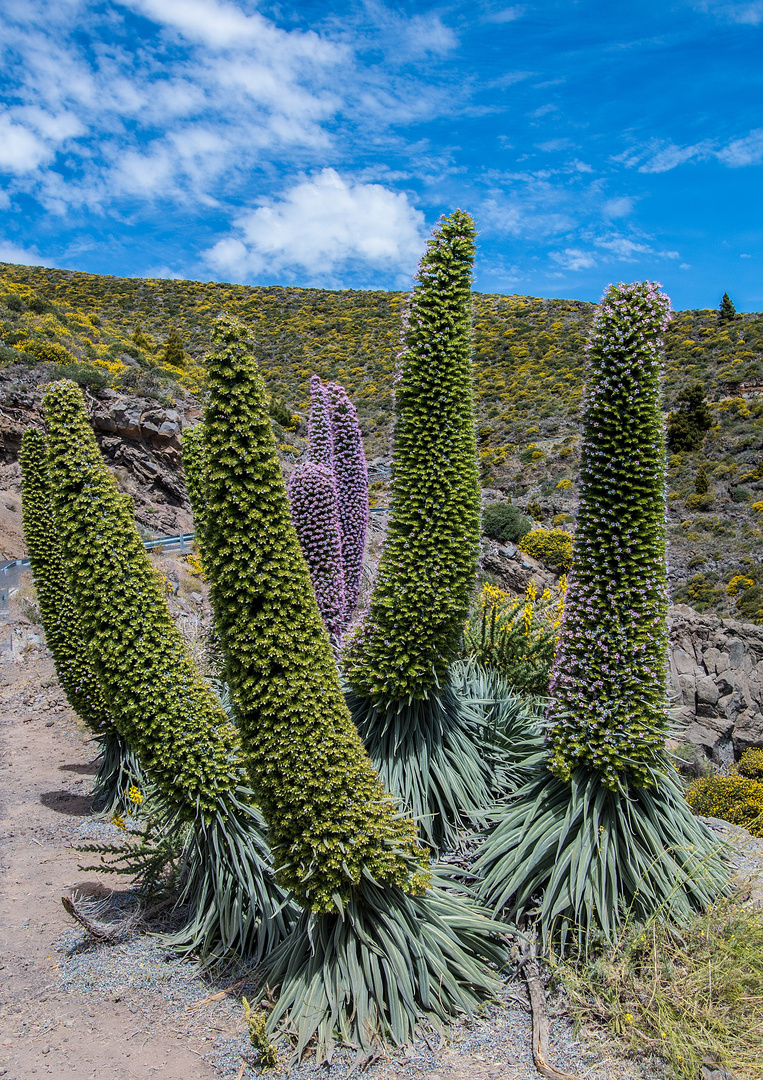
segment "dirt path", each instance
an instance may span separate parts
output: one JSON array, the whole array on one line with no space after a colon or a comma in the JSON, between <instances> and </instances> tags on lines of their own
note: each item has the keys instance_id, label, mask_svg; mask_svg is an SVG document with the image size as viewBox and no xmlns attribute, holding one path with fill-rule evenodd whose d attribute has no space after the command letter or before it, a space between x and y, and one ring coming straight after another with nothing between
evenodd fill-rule
<instances>
[{"instance_id":1,"label":"dirt path","mask_svg":"<svg viewBox=\"0 0 763 1080\"><path fill-rule=\"evenodd\" d=\"M114 883L77 870L81 859L71 846L81 816L88 813L92 751L59 690L51 664L41 650L31 650L26 660L0 661L1 700L0 709L0 1063L2 1080L25 1080L37 1076L70 1077L75 1080L157 1077L161 1080L211 1080L216 1074L198 1055L199 1048L171 1036L146 1001L114 1001L60 990L62 961L61 937L72 930L72 923L61 906L61 896L75 886L91 889Z\"/></svg>"}]
</instances>

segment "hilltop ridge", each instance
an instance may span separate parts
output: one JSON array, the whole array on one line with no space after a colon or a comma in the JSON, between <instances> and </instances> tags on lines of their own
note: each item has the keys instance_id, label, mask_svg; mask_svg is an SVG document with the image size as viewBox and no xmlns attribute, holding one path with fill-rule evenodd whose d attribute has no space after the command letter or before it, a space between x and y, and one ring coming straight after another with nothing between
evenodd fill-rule
<instances>
[{"instance_id":1,"label":"hilltop ridge","mask_svg":"<svg viewBox=\"0 0 763 1080\"><path fill-rule=\"evenodd\" d=\"M160 409L195 412L204 390L204 357L215 317L223 309L251 324L260 364L273 402L274 427L285 461L296 460L304 448L304 425L312 373L344 383L358 408L369 458L388 456L395 358L400 339L405 293L250 286L160 279L144 280L0 263L0 359L3 395L68 373L97 398L110 391ZM675 599L705 610L763 621L763 570L758 502L763 485L758 466L763 453L763 314L749 312L721 325L714 309L676 312L666 338L665 399L668 409L688 382L701 381L712 406L714 424L700 452L671 454L669 482L671 583ZM570 526L574 520L579 411L583 389L584 347L595 305L581 301L474 293L475 392L482 479L490 497L509 497L547 525ZM704 464L712 489L701 510L692 504L694 478ZM15 491L14 453L7 438L0 487ZM173 328L178 332L186 356L168 358L165 345ZM726 589L735 577L746 584L732 595ZM384 499L384 481L376 480L375 496Z\"/></svg>"}]
</instances>

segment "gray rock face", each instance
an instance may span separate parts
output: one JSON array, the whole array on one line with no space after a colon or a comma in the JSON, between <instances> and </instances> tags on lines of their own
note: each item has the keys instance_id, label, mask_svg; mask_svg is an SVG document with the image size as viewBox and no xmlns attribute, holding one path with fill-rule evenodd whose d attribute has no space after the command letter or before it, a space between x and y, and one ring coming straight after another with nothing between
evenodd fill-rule
<instances>
[{"instance_id":1,"label":"gray rock face","mask_svg":"<svg viewBox=\"0 0 763 1080\"><path fill-rule=\"evenodd\" d=\"M763 626L698 613L686 605L678 605L670 611L670 695L676 707L677 718L684 728L682 738L698 747L718 765L727 765L749 747L763 747Z\"/></svg>"}]
</instances>

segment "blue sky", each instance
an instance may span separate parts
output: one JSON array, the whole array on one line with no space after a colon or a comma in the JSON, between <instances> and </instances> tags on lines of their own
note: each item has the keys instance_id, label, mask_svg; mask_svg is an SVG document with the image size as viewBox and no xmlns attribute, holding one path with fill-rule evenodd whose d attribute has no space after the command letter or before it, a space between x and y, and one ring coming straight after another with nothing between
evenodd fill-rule
<instances>
[{"instance_id":1,"label":"blue sky","mask_svg":"<svg viewBox=\"0 0 763 1080\"><path fill-rule=\"evenodd\" d=\"M740 310L763 310L763 0L635 0L628 4L582 0L545 0L507 5L493 0L448 3L316 2L258 4L244 0L3 0L0 28L0 259L103 273L345 288L406 288L438 215L459 206L473 213L480 232L475 286L482 291L597 300L610 280L658 279L677 307L715 307L727 290Z\"/></svg>"}]
</instances>

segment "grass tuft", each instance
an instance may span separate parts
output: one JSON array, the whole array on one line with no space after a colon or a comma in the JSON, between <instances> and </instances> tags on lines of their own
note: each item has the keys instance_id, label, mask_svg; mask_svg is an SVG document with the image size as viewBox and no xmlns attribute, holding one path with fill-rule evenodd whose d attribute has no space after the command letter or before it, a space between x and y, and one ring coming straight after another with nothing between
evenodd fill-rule
<instances>
[{"instance_id":1,"label":"grass tuft","mask_svg":"<svg viewBox=\"0 0 763 1080\"><path fill-rule=\"evenodd\" d=\"M747 908L737 895L725 898L681 927L656 918L636 926L631 924L593 960L577 963L556 961L551 967L564 987L577 1021L591 1022L625 1039L634 1052L656 1054L667 1062L676 1080L696 1080L703 1064L731 1072L737 1080L760 1080L763 1039L763 913Z\"/></svg>"}]
</instances>

